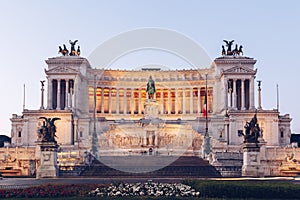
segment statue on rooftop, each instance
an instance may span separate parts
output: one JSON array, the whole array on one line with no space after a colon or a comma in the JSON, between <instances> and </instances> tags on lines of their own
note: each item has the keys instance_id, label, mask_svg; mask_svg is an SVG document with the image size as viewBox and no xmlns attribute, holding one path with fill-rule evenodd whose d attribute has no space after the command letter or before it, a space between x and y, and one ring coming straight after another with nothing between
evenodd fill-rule
<instances>
[{"instance_id":1,"label":"statue on rooftop","mask_svg":"<svg viewBox=\"0 0 300 200\"><path fill-rule=\"evenodd\" d=\"M71 45L71 50L69 55L72 56L78 55L77 54L75 48L75 46L78 41L79 40L75 40L73 43L70 39L69 42Z\"/></svg>"},{"instance_id":2,"label":"statue on rooftop","mask_svg":"<svg viewBox=\"0 0 300 200\"><path fill-rule=\"evenodd\" d=\"M234 40L229 41L225 40L222 40L226 43L227 51L227 55L233 55L231 48L231 47L233 44Z\"/></svg>"},{"instance_id":3,"label":"statue on rooftop","mask_svg":"<svg viewBox=\"0 0 300 200\"><path fill-rule=\"evenodd\" d=\"M148 94L148 99L154 99L154 95L156 91L155 87L155 83L153 79L152 80L152 76L150 76L148 81L146 91Z\"/></svg>"}]
</instances>

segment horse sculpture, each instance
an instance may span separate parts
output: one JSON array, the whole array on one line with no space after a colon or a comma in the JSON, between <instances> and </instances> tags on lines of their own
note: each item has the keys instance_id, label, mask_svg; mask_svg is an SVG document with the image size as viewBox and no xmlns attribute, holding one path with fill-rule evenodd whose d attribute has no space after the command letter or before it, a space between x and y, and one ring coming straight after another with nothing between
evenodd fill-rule
<instances>
[{"instance_id":1,"label":"horse sculpture","mask_svg":"<svg viewBox=\"0 0 300 200\"><path fill-rule=\"evenodd\" d=\"M61 46L59 46L59 50L58 53L60 53L64 56L68 55L68 51L69 52L67 49L65 45L64 46L63 44L64 48L63 50Z\"/></svg>"}]
</instances>

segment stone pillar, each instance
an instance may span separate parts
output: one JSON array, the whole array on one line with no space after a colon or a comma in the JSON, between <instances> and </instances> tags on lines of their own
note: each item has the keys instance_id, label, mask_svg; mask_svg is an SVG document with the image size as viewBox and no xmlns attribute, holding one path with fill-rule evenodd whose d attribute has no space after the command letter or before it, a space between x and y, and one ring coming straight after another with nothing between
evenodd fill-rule
<instances>
[{"instance_id":1,"label":"stone pillar","mask_svg":"<svg viewBox=\"0 0 300 200\"><path fill-rule=\"evenodd\" d=\"M147 136L145 135L143 139L143 145L146 146L147 146ZM146 132L145 134L147 134Z\"/></svg>"},{"instance_id":2,"label":"stone pillar","mask_svg":"<svg viewBox=\"0 0 300 200\"><path fill-rule=\"evenodd\" d=\"M228 80L224 80L224 93L225 91L224 95L224 99L225 109L227 113L228 105Z\"/></svg>"},{"instance_id":3,"label":"stone pillar","mask_svg":"<svg viewBox=\"0 0 300 200\"><path fill-rule=\"evenodd\" d=\"M241 110L245 110L246 109L245 106L245 88L244 84L245 80L243 78L241 81Z\"/></svg>"},{"instance_id":4,"label":"stone pillar","mask_svg":"<svg viewBox=\"0 0 300 200\"><path fill-rule=\"evenodd\" d=\"M135 101L134 97L135 99L134 94L134 88L131 88L131 97L130 112L132 114L134 114L134 110L135 106L134 105Z\"/></svg>"},{"instance_id":5,"label":"stone pillar","mask_svg":"<svg viewBox=\"0 0 300 200\"><path fill-rule=\"evenodd\" d=\"M263 177L264 175L263 168L261 167L260 158L260 144L258 143L244 143L243 148L243 161L242 172L242 176L253 177Z\"/></svg>"},{"instance_id":6,"label":"stone pillar","mask_svg":"<svg viewBox=\"0 0 300 200\"><path fill-rule=\"evenodd\" d=\"M197 102L198 114L202 113L201 112L201 92L200 94L201 90L199 86L198 91L198 98Z\"/></svg>"},{"instance_id":7,"label":"stone pillar","mask_svg":"<svg viewBox=\"0 0 300 200\"><path fill-rule=\"evenodd\" d=\"M156 147L158 147L158 135L156 130L155 132L154 145Z\"/></svg>"},{"instance_id":8,"label":"stone pillar","mask_svg":"<svg viewBox=\"0 0 300 200\"><path fill-rule=\"evenodd\" d=\"M182 88L182 114L186 114L186 90L185 92L186 88Z\"/></svg>"},{"instance_id":9,"label":"stone pillar","mask_svg":"<svg viewBox=\"0 0 300 200\"><path fill-rule=\"evenodd\" d=\"M58 146L56 142L42 142L38 144L40 148L41 152L40 153L40 165L37 170L36 177L37 179L42 178L54 178L59 176L59 171L57 163L57 152Z\"/></svg>"},{"instance_id":10,"label":"stone pillar","mask_svg":"<svg viewBox=\"0 0 300 200\"><path fill-rule=\"evenodd\" d=\"M178 114L178 97L179 99L178 94L178 88L175 88L175 114Z\"/></svg>"},{"instance_id":11,"label":"stone pillar","mask_svg":"<svg viewBox=\"0 0 300 200\"><path fill-rule=\"evenodd\" d=\"M124 103L123 101L124 105L123 103L124 109L123 110L123 114L127 114L127 88L123 88L123 97Z\"/></svg>"},{"instance_id":12,"label":"stone pillar","mask_svg":"<svg viewBox=\"0 0 300 200\"><path fill-rule=\"evenodd\" d=\"M233 108L236 109L237 109L237 99L236 84L236 79L234 79L233 82L233 95L232 93L233 97L232 96L233 99Z\"/></svg>"},{"instance_id":13,"label":"stone pillar","mask_svg":"<svg viewBox=\"0 0 300 200\"><path fill-rule=\"evenodd\" d=\"M101 88L101 113L104 113L104 89L106 88L102 87Z\"/></svg>"},{"instance_id":14,"label":"stone pillar","mask_svg":"<svg viewBox=\"0 0 300 200\"><path fill-rule=\"evenodd\" d=\"M171 98L170 100L171 91L170 90L172 89L168 88L168 114L171 114Z\"/></svg>"},{"instance_id":15,"label":"stone pillar","mask_svg":"<svg viewBox=\"0 0 300 200\"><path fill-rule=\"evenodd\" d=\"M138 114L141 114L141 109L142 111L141 106L142 106L141 103L141 88L139 88L138 91Z\"/></svg>"},{"instance_id":16,"label":"stone pillar","mask_svg":"<svg viewBox=\"0 0 300 200\"><path fill-rule=\"evenodd\" d=\"M47 108L48 110L53 109L52 104L53 95L52 97L53 93L52 95L53 92L53 82L52 84L53 79L48 78L48 93L47 97L48 95L47 102Z\"/></svg>"},{"instance_id":17,"label":"stone pillar","mask_svg":"<svg viewBox=\"0 0 300 200\"><path fill-rule=\"evenodd\" d=\"M69 90L68 91L69 87L69 81L67 78L65 81L66 85L65 92L65 108L63 109L67 110L69 107L69 98L68 96L69 92L68 94Z\"/></svg>"},{"instance_id":18,"label":"stone pillar","mask_svg":"<svg viewBox=\"0 0 300 200\"><path fill-rule=\"evenodd\" d=\"M61 92L61 79L57 79L57 108L55 109L60 110L61 108L61 94L60 96Z\"/></svg>"},{"instance_id":19,"label":"stone pillar","mask_svg":"<svg viewBox=\"0 0 300 200\"><path fill-rule=\"evenodd\" d=\"M41 80L41 105L40 110L44 110L44 81L45 83L44 79L42 82Z\"/></svg>"},{"instance_id":20,"label":"stone pillar","mask_svg":"<svg viewBox=\"0 0 300 200\"><path fill-rule=\"evenodd\" d=\"M190 111L190 114L193 114L194 110L193 109L193 88L190 88L190 92L189 90L190 94L190 109L189 107Z\"/></svg>"},{"instance_id":21,"label":"stone pillar","mask_svg":"<svg viewBox=\"0 0 300 200\"><path fill-rule=\"evenodd\" d=\"M258 109L261 110L262 109L261 102L261 81L258 81Z\"/></svg>"},{"instance_id":22,"label":"stone pillar","mask_svg":"<svg viewBox=\"0 0 300 200\"><path fill-rule=\"evenodd\" d=\"M254 102L254 77L250 77L252 78L249 80L250 89L249 94L250 92L250 110L254 110L255 109Z\"/></svg>"},{"instance_id":23,"label":"stone pillar","mask_svg":"<svg viewBox=\"0 0 300 200\"><path fill-rule=\"evenodd\" d=\"M116 88L116 114L119 114L119 88Z\"/></svg>"},{"instance_id":24,"label":"stone pillar","mask_svg":"<svg viewBox=\"0 0 300 200\"><path fill-rule=\"evenodd\" d=\"M70 108L74 107L73 106L73 90L74 92L73 87L71 87L70 90Z\"/></svg>"},{"instance_id":25,"label":"stone pillar","mask_svg":"<svg viewBox=\"0 0 300 200\"><path fill-rule=\"evenodd\" d=\"M112 89L113 88L109 87L109 114L113 113L112 112Z\"/></svg>"},{"instance_id":26,"label":"stone pillar","mask_svg":"<svg viewBox=\"0 0 300 200\"><path fill-rule=\"evenodd\" d=\"M161 99L160 97L160 102L161 114L164 114L164 101L163 88L161 88L160 91L160 95Z\"/></svg>"}]
</instances>

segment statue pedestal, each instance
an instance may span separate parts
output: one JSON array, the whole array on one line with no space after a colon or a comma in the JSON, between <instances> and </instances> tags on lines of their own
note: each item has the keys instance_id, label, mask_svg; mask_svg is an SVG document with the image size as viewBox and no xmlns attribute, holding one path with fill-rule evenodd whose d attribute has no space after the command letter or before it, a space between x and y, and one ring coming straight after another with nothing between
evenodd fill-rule
<instances>
[{"instance_id":1,"label":"statue pedestal","mask_svg":"<svg viewBox=\"0 0 300 200\"><path fill-rule=\"evenodd\" d=\"M144 108L144 117L145 119L158 118L159 116L158 117L159 111L159 104L155 101L157 100L152 99L148 99L146 103L145 101Z\"/></svg>"},{"instance_id":2,"label":"statue pedestal","mask_svg":"<svg viewBox=\"0 0 300 200\"><path fill-rule=\"evenodd\" d=\"M245 143L243 146L243 161L242 172L242 176L253 177L263 177L264 175L263 168L261 167L260 160L260 146L262 146L258 143Z\"/></svg>"},{"instance_id":3,"label":"statue pedestal","mask_svg":"<svg viewBox=\"0 0 300 200\"><path fill-rule=\"evenodd\" d=\"M42 178L53 178L58 177L59 173L59 171L57 163L57 152L58 146L56 142L41 142L38 144L40 147L41 152L40 155L40 165L37 170L36 177L37 179Z\"/></svg>"}]
</instances>

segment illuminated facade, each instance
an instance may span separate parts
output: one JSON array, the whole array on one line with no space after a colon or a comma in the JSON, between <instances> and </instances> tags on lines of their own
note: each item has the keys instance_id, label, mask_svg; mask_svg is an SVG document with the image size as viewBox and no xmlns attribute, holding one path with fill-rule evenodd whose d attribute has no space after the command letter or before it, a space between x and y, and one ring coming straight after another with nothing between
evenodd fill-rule
<instances>
[{"instance_id":1,"label":"illuminated facade","mask_svg":"<svg viewBox=\"0 0 300 200\"><path fill-rule=\"evenodd\" d=\"M170 151L174 154L201 155L201 147L205 131L204 103L207 82L208 132L211 137L212 156L210 162L216 163L217 158L226 157L223 152L240 153L243 139L238 133L244 130L244 125L257 113L258 122L263 132L260 140L263 145L262 162L265 167L265 175L275 175L279 173L279 167L267 162L270 158L268 152L273 151L275 147L280 149L289 145L291 132L290 127L291 118L287 115L282 115L276 110L266 110L255 106L255 76L257 72L254 66L257 61L252 58L241 56L223 56L215 59L210 68L199 69L164 70L156 68L148 68L137 70L96 69L97 65L91 67L87 59L76 56L62 56L45 60L48 66L45 70L47 81L47 106L36 110L24 110L22 116L15 115L11 118L12 124L12 148L19 147L35 148L36 143L39 139L38 132L42 122L38 117L58 117L62 119L56 121L57 131L57 141L62 151L84 152L84 150L91 150L93 141L97 142L96 146L98 155L124 155L124 152L139 152L144 149L155 148L163 155L169 155ZM147 100L146 85L150 75L155 82L156 90L155 97L155 118L159 121L152 128L144 123L147 118ZM285 157L283 152L277 159L282 161ZM36 159L40 158L37 153Z\"/></svg>"}]
</instances>

